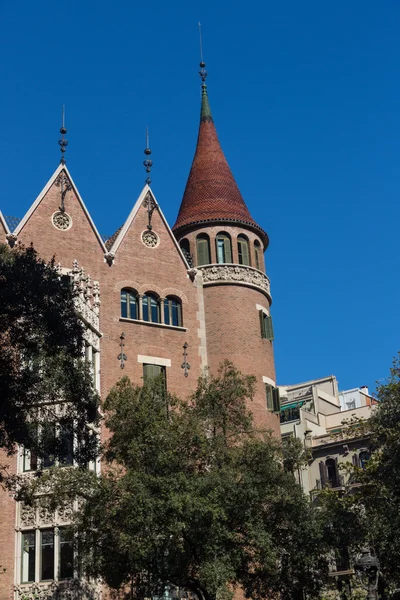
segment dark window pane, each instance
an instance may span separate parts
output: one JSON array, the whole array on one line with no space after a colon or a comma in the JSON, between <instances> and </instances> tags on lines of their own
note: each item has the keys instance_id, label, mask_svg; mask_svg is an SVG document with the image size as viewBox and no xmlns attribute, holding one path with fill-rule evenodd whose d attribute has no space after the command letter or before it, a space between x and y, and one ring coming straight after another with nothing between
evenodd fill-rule
<instances>
[{"instance_id":1,"label":"dark window pane","mask_svg":"<svg viewBox=\"0 0 400 600\"><path fill-rule=\"evenodd\" d=\"M54 534L53 530L45 530L41 532L41 580L50 580L54 578Z\"/></svg>"},{"instance_id":2,"label":"dark window pane","mask_svg":"<svg viewBox=\"0 0 400 600\"><path fill-rule=\"evenodd\" d=\"M164 323L168 325L170 324L170 319L169 302L171 302L167 299L165 299L164 302Z\"/></svg>"},{"instance_id":3,"label":"dark window pane","mask_svg":"<svg viewBox=\"0 0 400 600\"><path fill-rule=\"evenodd\" d=\"M143 313L142 317L144 321L149 321L149 299L147 296L143 296L142 313Z\"/></svg>"},{"instance_id":4,"label":"dark window pane","mask_svg":"<svg viewBox=\"0 0 400 600\"><path fill-rule=\"evenodd\" d=\"M151 320L153 323L157 323L160 321L159 316L159 306L157 301L154 297L150 297L151 313Z\"/></svg>"},{"instance_id":5,"label":"dark window pane","mask_svg":"<svg viewBox=\"0 0 400 600\"><path fill-rule=\"evenodd\" d=\"M64 465L73 465L73 423L70 421L66 421L61 423L60 428L60 462Z\"/></svg>"},{"instance_id":6,"label":"dark window pane","mask_svg":"<svg viewBox=\"0 0 400 600\"><path fill-rule=\"evenodd\" d=\"M127 306L127 293L124 291L122 291L121 294L121 315L123 318L127 318L128 317Z\"/></svg>"},{"instance_id":7,"label":"dark window pane","mask_svg":"<svg viewBox=\"0 0 400 600\"><path fill-rule=\"evenodd\" d=\"M55 461L54 452L55 447L56 443L55 434L55 425L52 423L47 423L42 425L41 434L41 441L42 443L44 456L43 461L43 467L48 468L54 466Z\"/></svg>"},{"instance_id":8,"label":"dark window pane","mask_svg":"<svg viewBox=\"0 0 400 600\"><path fill-rule=\"evenodd\" d=\"M137 304L136 297L132 294L130 294L129 297L129 315L131 319L137 319Z\"/></svg>"},{"instance_id":9,"label":"dark window pane","mask_svg":"<svg viewBox=\"0 0 400 600\"><path fill-rule=\"evenodd\" d=\"M23 583L35 581L35 532L28 532L23 534L22 535L22 546L21 575L21 579Z\"/></svg>"},{"instance_id":10,"label":"dark window pane","mask_svg":"<svg viewBox=\"0 0 400 600\"><path fill-rule=\"evenodd\" d=\"M176 300L171 300L172 318L172 325L177 326L181 325L180 324L179 321L178 304Z\"/></svg>"},{"instance_id":11,"label":"dark window pane","mask_svg":"<svg viewBox=\"0 0 400 600\"><path fill-rule=\"evenodd\" d=\"M59 529L59 557L60 571L59 575L60 579L71 578L73 577L73 543L72 534L63 529Z\"/></svg>"}]
</instances>

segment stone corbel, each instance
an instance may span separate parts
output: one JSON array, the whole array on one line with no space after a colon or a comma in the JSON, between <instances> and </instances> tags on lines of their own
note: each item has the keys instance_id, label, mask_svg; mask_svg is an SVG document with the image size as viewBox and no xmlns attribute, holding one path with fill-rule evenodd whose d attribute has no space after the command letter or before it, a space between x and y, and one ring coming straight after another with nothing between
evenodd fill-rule
<instances>
[{"instance_id":1,"label":"stone corbel","mask_svg":"<svg viewBox=\"0 0 400 600\"><path fill-rule=\"evenodd\" d=\"M17 240L17 235L13 234L15 233L11 233L6 235L6 239L10 247L13 248Z\"/></svg>"},{"instance_id":2,"label":"stone corbel","mask_svg":"<svg viewBox=\"0 0 400 600\"><path fill-rule=\"evenodd\" d=\"M197 273L198 272L196 268L192 268L187 271L187 272L191 281L193 282L195 280Z\"/></svg>"},{"instance_id":3,"label":"stone corbel","mask_svg":"<svg viewBox=\"0 0 400 600\"><path fill-rule=\"evenodd\" d=\"M106 263L110 266L112 266L113 262L114 262L115 254L110 252L107 252L104 256Z\"/></svg>"}]
</instances>

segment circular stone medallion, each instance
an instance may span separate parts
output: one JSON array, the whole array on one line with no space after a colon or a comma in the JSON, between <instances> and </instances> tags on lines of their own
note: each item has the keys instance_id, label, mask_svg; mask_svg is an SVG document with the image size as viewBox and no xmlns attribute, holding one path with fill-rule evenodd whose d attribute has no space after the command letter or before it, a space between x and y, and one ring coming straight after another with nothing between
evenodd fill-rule
<instances>
[{"instance_id":1,"label":"circular stone medallion","mask_svg":"<svg viewBox=\"0 0 400 600\"><path fill-rule=\"evenodd\" d=\"M159 241L159 239L156 233L150 230L149 230L142 232L142 242L148 247L153 248L157 246Z\"/></svg>"},{"instance_id":2,"label":"circular stone medallion","mask_svg":"<svg viewBox=\"0 0 400 600\"><path fill-rule=\"evenodd\" d=\"M60 230L64 231L69 229L72 225L72 219L67 213L59 211L55 213L54 213L52 217L52 222L55 227Z\"/></svg>"}]
</instances>

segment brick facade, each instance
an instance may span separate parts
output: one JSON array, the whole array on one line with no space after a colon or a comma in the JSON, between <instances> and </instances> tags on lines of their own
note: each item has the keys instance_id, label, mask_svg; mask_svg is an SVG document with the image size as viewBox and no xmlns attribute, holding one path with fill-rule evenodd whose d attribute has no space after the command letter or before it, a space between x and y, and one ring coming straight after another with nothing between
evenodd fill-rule
<instances>
[{"instance_id":1,"label":"brick facade","mask_svg":"<svg viewBox=\"0 0 400 600\"><path fill-rule=\"evenodd\" d=\"M264 273L263 251L269 242L265 232L251 219L225 159L218 158L219 146L213 123L208 120L202 124L204 131L200 158L192 164L198 165L190 175L190 187L185 194L186 218L181 210L176 238L167 223L149 187L145 186L125 223L105 246L66 167L60 165L14 233L18 241L27 246L32 243L40 256L49 261L53 256L63 268L70 268L75 260L92 279L98 281L101 295L100 324L101 333L99 373L101 394L104 399L111 387L124 375L138 383L142 382L144 362L166 365L167 386L171 392L186 398L195 388L198 377L207 366L214 374L224 359L231 360L240 370L257 377L257 391L251 407L257 426L272 429L275 435L279 435L279 418L266 409L265 380L275 383L275 374L272 342L262 338L260 328L260 311L269 314L271 299L268 279ZM0 564L8 570L0 578L0 600L19 600L13 586L19 583L20 567L15 558L15 502L5 493L0 491ZM121 317L121 289L127 289L138 296L139 305L144 294L151 293L160 299L171 297L180 299L182 310L182 325L174 326ZM212 168L207 170L207 199L212 205L214 222L204 222L204 208L196 182L202 179L196 168L207 167L207 148L212 150L217 176L224 176L224 187L217 183L218 195L233 194L231 200L222 199L225 214L217 215L219 198L213 198ZM232 243L232 262L226 266L218 264L215 241L221 230L229 235ZM196 250L196 235L206 233L210 239L210 267L197 265ZM245 235L249 243L250 265L240 265L237 243L239 235ZM143 234L148 235L148 201L156 204L151 220L153 242L145 244ZM183 238L188 240L195 269L191 268L179 245ZM64 197L66 217L62 213L57 228L54 217L59 211L62 189L67 190ZM119 360L121 332L124 337L126 359L123 371ZM187 343L187 358L191 368L186 378L182 368L184 343ZM8 231L0 218L1 241L5 241ZM15 473L17 462L15 457L8 461ZM258 266L255 257L255 244L260 248ZM202 210L200 223L195 222L197 209ZM195 206L191 205L190 195L196 193Z\"/></svg>"}]
</instances>

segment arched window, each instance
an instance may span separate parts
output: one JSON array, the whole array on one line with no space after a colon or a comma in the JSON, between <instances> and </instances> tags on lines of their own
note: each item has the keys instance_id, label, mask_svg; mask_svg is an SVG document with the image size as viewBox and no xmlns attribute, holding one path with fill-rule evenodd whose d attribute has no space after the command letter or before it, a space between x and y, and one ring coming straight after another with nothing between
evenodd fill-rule
<instances>
[{"instance_id":1,"label":"arched window","mask_svg":"<svg viewBox=\"0 0 400 600\"><path fill-rule=\"evenodd\" d=\"M139 319L138 308L138 300L137 293L133 290L125 288L121 290L121 317L126 318L135 319Z\"/></svg>"},{"instance_id":2,"label":"arched window","mask_svg":"<svg viewBox=\"0 0 400 600\"><path fill-rule=\"evenodd\" d=\"M197 266L208 264L210 264L210 247L209 236L206 234L201 234L196 237L197 255Z\"/></svg>"},{"instance_id":3,"label":"arched window","mask_svg":"<svg viewBox=\"0 0 400 600\"><path fill-rule=\"evenodd\" d=\"M193 258L190 251L190 244L189 239L185 238L181 240L180 240L179 244L182 251L190 267L194 266L193 265Z\"/></svg>"},{"instance_id":4,"label":"arched window","mask_svg":"<svg viewBox=\"0 0 400 600\"><path fill-rule=\"evenodd\" d=\"M261 249L260 242L257 240L255 240L254 245L255 269L261 270Z\"/></svg>"},{"instance_id":5,"label":"arched window","mask_svg":"<svg viewBox=\"0 0 400 600\"><path fill-rule=\"evenodd\" d=\"M231 239L229 235L224 232L220 232L216 237L216 247L217 263L231 263L232 261Z\"/></svg>"},{"instance_id":6,"label":"arched window","mask_svg":"<svg viewBox=\"0 0 400 600\"><path fill-rule=\"evenodd\" d=\"M336 460L330 458L325 461L327 472L327 476L329 484L329 487L334 488L338 487L339 485L339 476L338 471L337 464Z\"/></svg>"},{"instance_id":7,"label":"arched window","mask_svg":"<svg viewBox=\"0 0 400 600\"><path fill-rule=\"evenodd\" d=\"M250 261L249 244L248 239L242 234L238 236L238 252L239 264L248 266L250 265Z\"/></svg>"},{"instance_id":8,"label":"arched window","mask_svg":"<svg viewBox=\"0 0 400 600\"><path fill-rule=\"evenodd\" d=\"M158 299L156 295L149 292L144 295L142 301L142 320L155 323L160 323L160 307Z\"/></svg>"},{"instance_id":9,"label":"arched window","mask_svg":"<svg viewBox=\"0 0 400 600\"><path fill-rule=\"evenodd\" d=\"M178 298L172 297L166 297L164 301L164 323L167 325L182 326L182 315L181 302Z\"/></svg>"}]
</instances>

